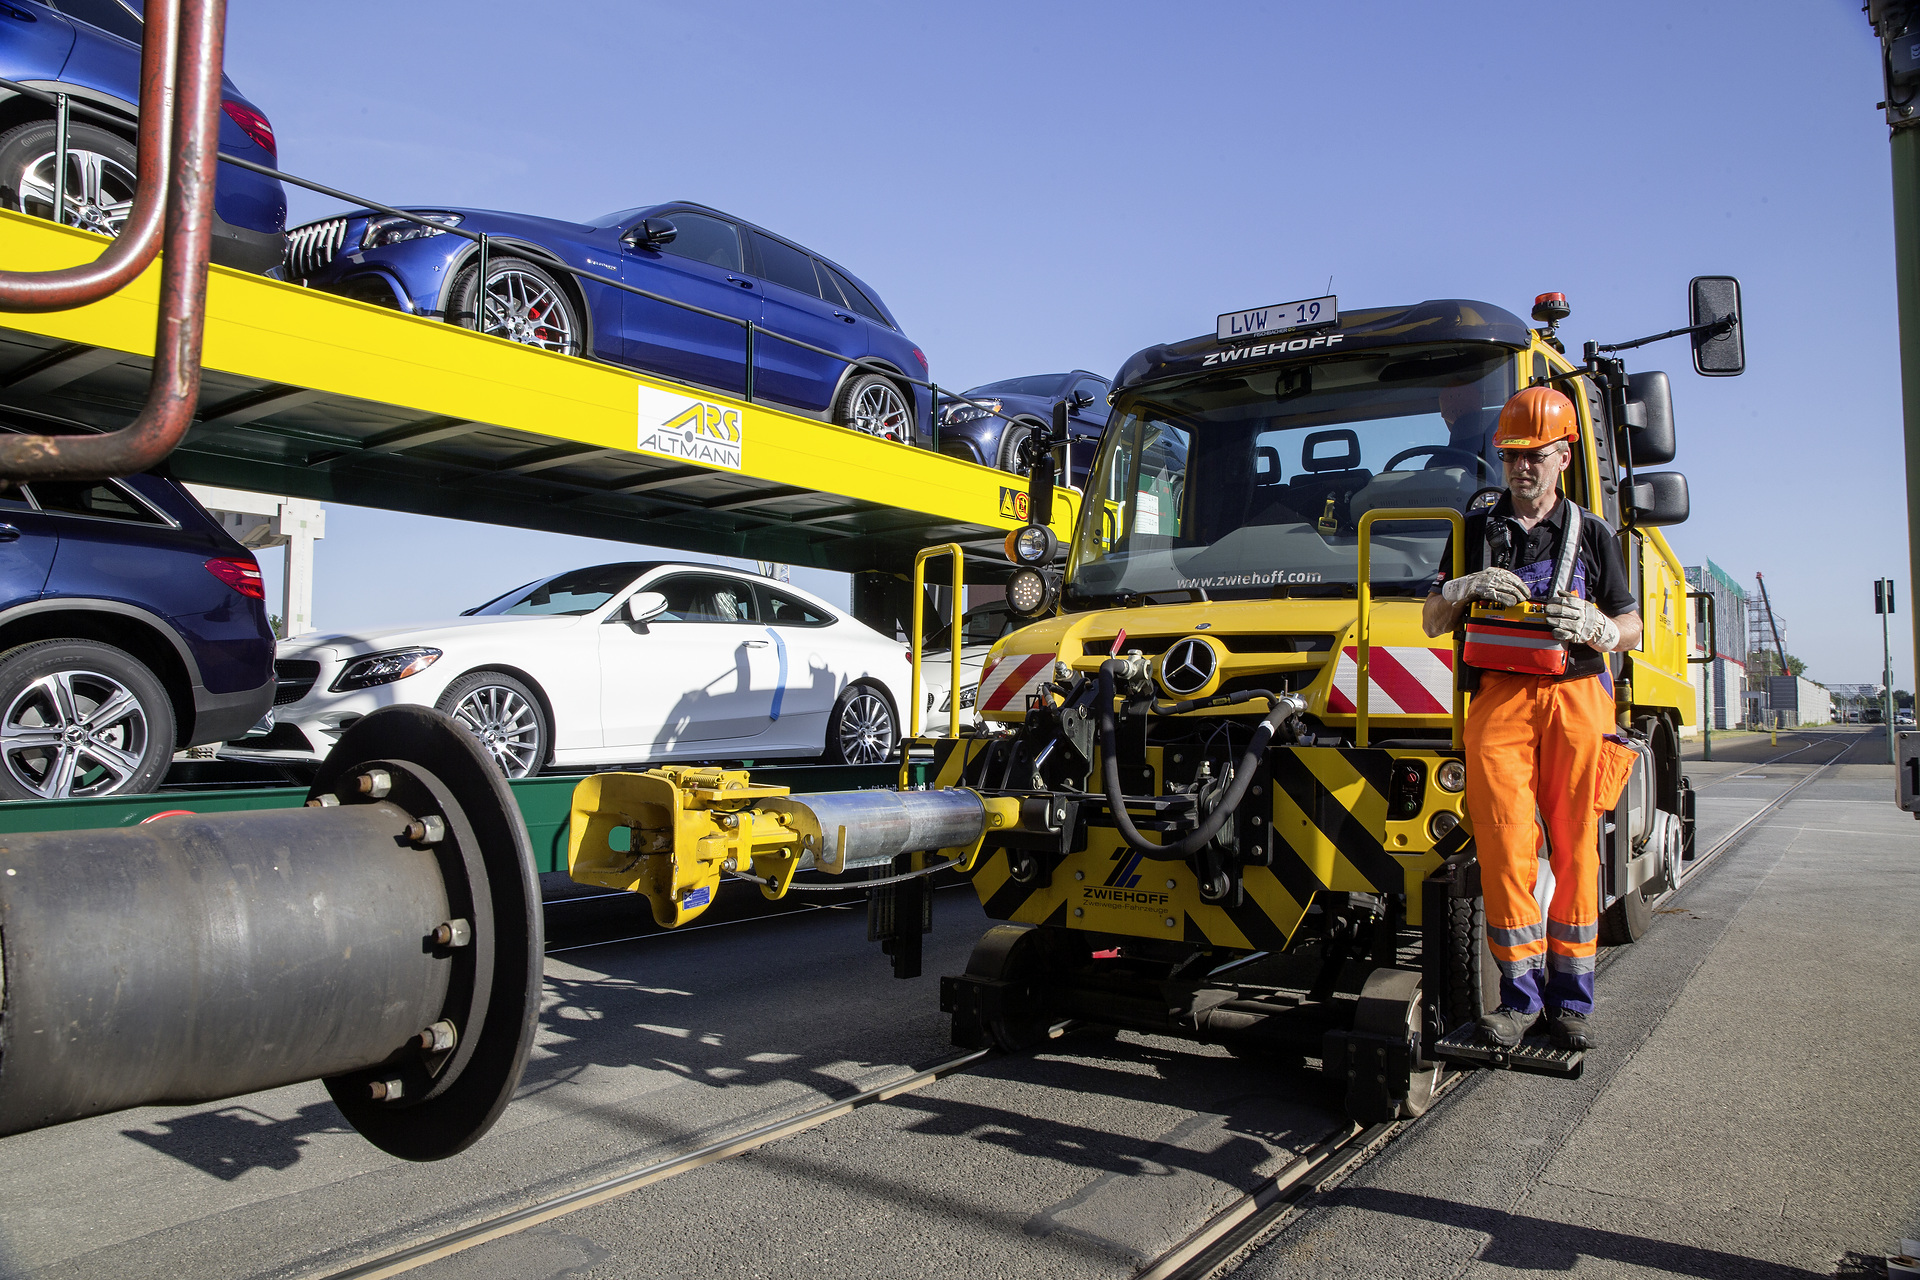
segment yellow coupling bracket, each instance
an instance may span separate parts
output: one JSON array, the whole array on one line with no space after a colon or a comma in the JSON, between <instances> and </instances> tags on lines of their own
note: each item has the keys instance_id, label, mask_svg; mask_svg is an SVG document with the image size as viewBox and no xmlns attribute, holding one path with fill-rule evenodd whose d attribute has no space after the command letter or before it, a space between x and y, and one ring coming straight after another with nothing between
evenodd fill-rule
<instances>
[{"instance_id":1,"label":"yellow coupling bracket","mask_svg":"<svg viewBox=\"0 0 1920 1280\"><path fill-rule=\"evenodd\" d=\"M995 832L1019 826L1020 817L1020 798L1013 796L995 797L979 796L985 811L985 820L981 835L969 844L938 850L937 858L954 860L955 870L962 874L972 874L988 836Z\"/></svg>"},{"instance_id":2,"label":"yellow coupling bracket","mask_svg":"<svg viewBox=\"0 0 1920 1280\"><path fill-rule=\"evenodd\" d=\"M665 928L683 925L710 907L723 873L752 867L754 873L775 882L767 897L783 895L798 865L797 835L786 815L753 809L754 802L788 795L788 788L753 784L744 770L664 768L640 773L605 773L585 778L574 790L569 831L569 875L575 882L641 893L648 898L656 922Z\"/></svg>"}]
</instances>

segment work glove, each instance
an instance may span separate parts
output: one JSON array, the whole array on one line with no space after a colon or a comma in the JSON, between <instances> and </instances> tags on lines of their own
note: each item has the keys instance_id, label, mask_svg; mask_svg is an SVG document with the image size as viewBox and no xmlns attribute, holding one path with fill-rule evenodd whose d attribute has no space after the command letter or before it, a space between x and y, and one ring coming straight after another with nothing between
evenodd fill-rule
<instances>
[{"instance_id":1,"label":"work glove","mask_svg":"<svg viewBox=\"0 0 1920 1280\"><path fill-rule=\"evenodd\" d=\"M1506 607L1518 604L1530 598L1530 589L1518 575L1505 568L1490 568L1445 581L1440 593L1448 603L1457 605L1473 599L1488 600Z\"/></svg>"},{"instance_id":2,"label":"work glove","mask_svg":"<svg viewBox=\"0 0 1920 1280\"><path fill-rule=\"evenodd\" d=\"M1620 635L1616 624L1591 603L1565 591L1545 605L1545 615L1555 637L1563 642L1583 644L1600 652L1612 652L1619 643Z\"/></svg>"}]
</instances>

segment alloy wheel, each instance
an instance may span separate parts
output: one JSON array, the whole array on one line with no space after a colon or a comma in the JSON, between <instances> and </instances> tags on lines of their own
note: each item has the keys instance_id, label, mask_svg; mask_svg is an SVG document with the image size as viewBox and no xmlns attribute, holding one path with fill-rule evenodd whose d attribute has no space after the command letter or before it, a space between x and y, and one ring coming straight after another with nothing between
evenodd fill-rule
<instances>
[{"instance_id":1,"label":"alloy wheel","mask_svg":"<svg viewBox=\"0 0 1920 1280\"><path fill-rule=\"evenodd\" d=\"M509 778L528 777L537 766L540 733L537 714L533 706L515 690L497 685L483 685L468 692L453 709L452 717L471 732Z\"/></svg>"},{"instance_id":2,"label":"alloy wheel","mask_svg":"<svg viewBox=\"0 0 1920 1280\"><path fill-rule=\"evenodd\" d=\"M875 381L860 389L849 410L850 425L858 430L898 442L909 442L911 438L911 410L896 386L884 381Z\"/></svg>"},{"instance_id":3,"label":"alloy wheel","mask_svg":"<svg viewBox=\"0 0 1920 1280\"><path fill-rule=\"evenodd\" d=\"M486 333L557 352L572 353L577 349L571 310L566 300L550 282L521 270L508 268L491 274L486 286L481 329Z\"/></svg>"},{"instance_id":4,"label":"alloy wheel","mask_svg":"<svg viewBox=\"0 0 1920 1280\"><path fill-rule=\"evenodd\" d=\"M67 152L63 223L112 238L119 234L131 210L136 186L136 175L110 156L70 147ZM23 212L51 220L54 210L55 156L51 149L27 165L20 179L19 197Z\"/></svg>"},{"instance_id":5,"label":"alloy wheel","mask_svg":"<svg viewBox=\"0 0 1920 1280\"><path fill-rule=\"evenodd\" d=\"M149 731L146 713L135 694L118 680L94 671L57 671L34 681L16 696L0 721L0 756L13 780L44 798L78 798L111 794L137 775L148 747Z\"/></svg>"},{"instance_id":6,"label":"alloy wheel","mask_svg":"<svg viewBox=\"0 0 1920 1280\"><path fill-rule=\"evenodd\" d=\"M886 762L894 745L894 722L892 713L885 700L872 690L863 688L858 690L845 702L836 730L841 759L850 764L873 764Z\"/></svg>"}]
</instances>

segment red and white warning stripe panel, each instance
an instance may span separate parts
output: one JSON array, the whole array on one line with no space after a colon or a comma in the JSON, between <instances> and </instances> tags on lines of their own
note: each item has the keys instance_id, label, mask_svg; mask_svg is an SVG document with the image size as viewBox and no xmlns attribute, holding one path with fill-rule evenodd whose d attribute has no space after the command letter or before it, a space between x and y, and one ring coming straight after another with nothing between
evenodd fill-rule
<instances>
[{"instance_id":1,"label":"red and white warning stripe panel","mask_svg":"<svg viewBox=\"0 0 1920 1280\"><path fill-rule=\"evenodd\" d=\"M1052 652L1040 653L1009 653L988 661L984 667L980 681L979 708L982 713L1001 711L1025 711L1027 695L1037 693L1051 671L1056 657Z\"/></svg>"},{"instance_id":2,"label":"red and white warning stripe panel","mask_svg":"<svg viewBox=\"0 0 1920 1280\"><path fill-rule=\"evenodd\" d=\"M1369 650L1368 715L1450 715L1454 684L1452 648L1371 646ZM1345 647L1336 665L1327 705L1329 713L1355 714L1358 683L1357 648Z\"/></svg>"}]
</instances>

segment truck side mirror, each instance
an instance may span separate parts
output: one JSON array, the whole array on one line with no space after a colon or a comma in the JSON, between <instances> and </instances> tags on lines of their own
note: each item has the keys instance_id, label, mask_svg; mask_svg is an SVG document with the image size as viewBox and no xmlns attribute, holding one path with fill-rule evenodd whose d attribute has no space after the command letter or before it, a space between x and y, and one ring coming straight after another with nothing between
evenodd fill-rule
<instances>
[{"instance_id":1,"label":"truck side mirror","mask_svg":"<svg viewBox=\"0 0 1920 1280\"><path fill-rule=\"evenodd\" d=\"M1056 472L1053 444L1066 439L1068 407L1064 400L1053 404L1051 432L1045 448L1036 447L1033 451L1029 477L1028 523L1046 526L1052 523L1051 511Z\"/></svg>"},{"instance_id":2,"label":"truck side mirror","mask_svg":"<svg viewBox=\"0 0 1920 1280\"><path fill-rule=\"evenodd\" d=\"M1669 379L1665 372L1649 371L1630 375L1628 379L1625 420L1622 426L1628 455L1634 467L1666 464L1673 460L1677 451Z\"/></svg>"},{"instance_id":3,"label":"truck side mirror","mask_svg":"<svg viewBox=\"0 0 1920 1280\"><path fill-rule=\"evenodd\" d=\"M1724 325L1721 332L1710 330L1692 334L1693 358L1696 371L1703 376L1734 376L1742 373L1745 368L1739 281L1731 276L1701 276L1690 281L1690 325Z\"/></svg>"},{"instance_id":4,"label":"truck side mirror","mask_svg":"<svg viewBox=\"0 0 1920 1280\"><path fill-rule=\"evenodd\" d=\"M1641 527L1662 527L1686 522L1690 512L1689 492L1685 474L1678 472L1655 472L1634 475L1634 484L1624 487L1621 496L1623 507L1627 508L1634 525Z\"/></svg>"}]
</instances>

